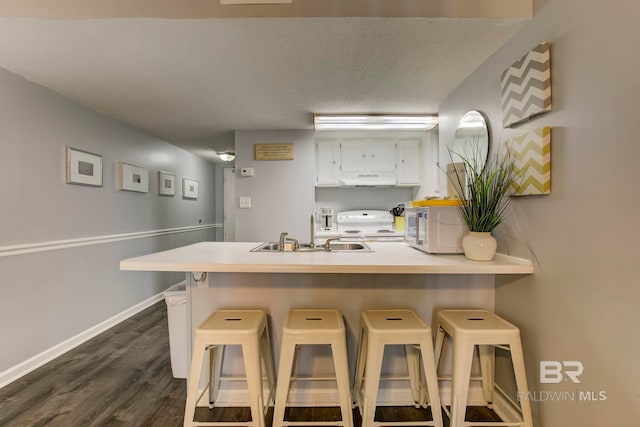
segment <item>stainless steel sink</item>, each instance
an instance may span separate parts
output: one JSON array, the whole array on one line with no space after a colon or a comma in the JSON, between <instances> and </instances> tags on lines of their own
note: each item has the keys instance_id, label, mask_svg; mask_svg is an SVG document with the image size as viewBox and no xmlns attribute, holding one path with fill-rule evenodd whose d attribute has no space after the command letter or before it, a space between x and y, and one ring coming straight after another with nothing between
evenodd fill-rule
<instances>
[{"instance_id":1,"label":"stainless steel sink","mask_svg":"<svg viewBox=\"0 0 640 427\"><path fill-rule=\"evenodd\" d=\"M330 242L331 251L361 251L370 252L372 251L370 247L364 243L358 242L346 242L337 241L333 242Z\"/></svg>"},{"instance_id":2,"label":"stainless steel sink","mask_svg":"<svg viewBox=\"0 0 640 427\"><path fill-rule=\"evenodd\" d=\"M361 242L350 242L332 241L330 244L330 252L373 252L369 246ZM300 247L294 251L294 244L286 242L284 246L284 252L307 252L318 251L316 252L326 251L323 245L312 248L307 245L300 245ZM264 242L250 251L253 252L280 252L280 246L279 242Z\"/></svg>"}]
</instances>

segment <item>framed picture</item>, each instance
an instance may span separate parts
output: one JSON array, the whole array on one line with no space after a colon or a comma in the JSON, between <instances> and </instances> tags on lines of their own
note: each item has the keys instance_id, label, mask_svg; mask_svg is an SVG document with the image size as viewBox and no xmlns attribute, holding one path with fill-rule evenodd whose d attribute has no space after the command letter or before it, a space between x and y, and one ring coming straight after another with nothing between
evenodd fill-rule
<instances>
[{"instance_id":1,"label":"framed picture","mask_svg":"<svg viewBox=\"0 0 640 427\"><path fill-rule=\"evenodd\" d=\"M72 184L102 187L102 175L103 163L102 156L97 154L92 153L70 147L66 147L66 183Z\"/></svg>"},{"instance_id":2,"label":"framed picture","mask_svg":"<svg viewBox=\"0 0 640 427\"><path fill-rule=\"evenodd\" d=\"M528 120L533 117L552 110L551 93L550 45L546 43L541 43L505 70L501 76L501 83L503 118L503 128L511 127Z\"/></svg>"},{"instance_id":3,"label":"framed picture","mask_svg":"<svg viewBox=\"0 0 640 427\"><path fill-rule=\"evenodd\" d=\"M158 173L158 191L160 195L173 196L175 193L175 175L168 172L160 171Z\"/></svg>"},{"instance_id":4,"label":"framed picture","mask_svg":"<svg viewBox=\"0 0 640 427\"><path fill-rule=\"evenodd\" d=\"M198 181L188 178L183 177L182 182L182 190L183 198L192 199L198 199Z\"/></svg>"},{"instance_id":5,"label":"framed picture","mask_svg":"<svg viewBox=\"0 0 640 427\"><path fill-rule=\"evenodd\" d=\"M119 162L119 190L126 191L141 192L145 193L149 192L149 174L148 170L141 167L122 162Z\"/></svg>"},{"instance_id":6,"label":"framed picture","mask_svg":"<svg viewBox=\"0 0 640 427\"><path fill-rule=\"evenodd\" d=\"M544 126L527 132L509 139L504 142L514 157L515 162L519 175L518 183L514 184L515 196L540 195L551 194L551 127Z\"/></svg>"}]
</instances>

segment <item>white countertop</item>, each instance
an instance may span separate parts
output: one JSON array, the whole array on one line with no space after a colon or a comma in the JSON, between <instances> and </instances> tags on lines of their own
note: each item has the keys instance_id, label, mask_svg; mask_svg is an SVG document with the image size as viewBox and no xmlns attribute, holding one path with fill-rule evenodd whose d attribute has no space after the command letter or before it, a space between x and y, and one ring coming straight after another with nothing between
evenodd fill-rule
<instances>
[{"instance_id":1,"label":"white countertop","mask_svg":"<svg viewBox=\"0 0 640 427\"><path fill-rule=\"evenodd\" d=\"M367 243L375 252L279 252L273 253L249 252L261 242L200 242L192 245L124 260L120 264L120 270L150 271L199 272L264 273L343 273L366 274L532 274L534 270L530 261L501 254L497 254L493 261L485 262L468 260L462 255L433 255L424 253L410 247L403 242Z\"/></svg>"}]
</instances>

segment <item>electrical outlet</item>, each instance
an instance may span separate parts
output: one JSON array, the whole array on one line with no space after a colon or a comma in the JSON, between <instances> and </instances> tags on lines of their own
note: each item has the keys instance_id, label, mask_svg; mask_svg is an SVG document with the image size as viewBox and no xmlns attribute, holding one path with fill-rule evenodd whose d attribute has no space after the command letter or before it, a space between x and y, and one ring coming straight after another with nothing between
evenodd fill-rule
<instances>
[{"instance_id":1,"label":"electrical outlet","mask_svg":"<svg viewBox=\"0 0 640 427\"><path fill-rule=\"evenodd\" d=\"M250 209L252 201L251 202L251 197L246 196L242 196L240 197L239 198L239 208L242 209Z\"/></svg>"}]
</instances>

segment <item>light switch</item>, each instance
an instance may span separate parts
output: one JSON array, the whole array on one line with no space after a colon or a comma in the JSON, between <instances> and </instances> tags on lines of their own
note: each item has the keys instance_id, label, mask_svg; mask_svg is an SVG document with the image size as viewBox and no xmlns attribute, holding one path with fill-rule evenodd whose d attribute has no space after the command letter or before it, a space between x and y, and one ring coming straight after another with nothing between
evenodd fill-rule
<instances>
[{"instance_id":1,"label":"light switch","mask_svg":"<svg viewBox=\"0 0 640 427\"><path fill-rule=\"evenodd\" d=\"M244 209L250 209L252 201L251 202L251 197L247 196L240 196L239 199L239 208Z\"/></svg>"},{"instance_id":2,"label":"light switch","mask_svg":"<svg viewBox=\"0 0 640 427\"><path fill-rule=\"evenodd\" d=\"M244 167L240 168L240 175L244 177L252 177L254 174L254 169L250 167Z\"/></svg>"}]
</instances>

